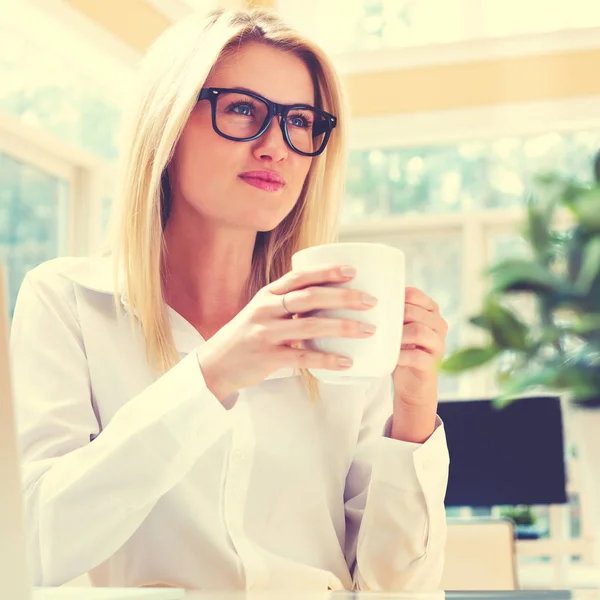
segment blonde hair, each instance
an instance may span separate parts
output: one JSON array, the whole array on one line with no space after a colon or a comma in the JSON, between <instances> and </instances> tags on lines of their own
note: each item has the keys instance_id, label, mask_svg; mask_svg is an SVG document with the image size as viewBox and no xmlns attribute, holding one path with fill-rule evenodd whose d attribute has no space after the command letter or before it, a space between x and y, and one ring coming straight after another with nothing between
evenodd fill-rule
<instances>
[{"instance_id":1,"label":"blonde hair","mask_svg":"<svg viewBox=\"0 0 600 600\"><path fill-rule=\"evenodd\" d=\"M131 314L136 314L144 335L149 364L161 375L179 361L164 300L161 278L162 255L164 250L163 223L166 198L163 186L163 175L205 80L218 61L248 42L259 42L298 55L307 65L313 77L317 102L321 108L336 115L338 123L323 154L314 158L299 199L291 213L272 231L257 234L249 283L250 298L261 288L290 270L292 253L304 248L334 241L345 176L346 150L346 108L340 81L330 60L320 48L285 25L273 12L256 9L240 11L219 10L204 16L195 14L177 23L160 36L143 59L140 71L140 89L127 136L120 193L118 197L111 248L115 261L115 272L121 275ZM313 397L317 383L303 372L304 379Z\"/></svg>"}]
</instances>

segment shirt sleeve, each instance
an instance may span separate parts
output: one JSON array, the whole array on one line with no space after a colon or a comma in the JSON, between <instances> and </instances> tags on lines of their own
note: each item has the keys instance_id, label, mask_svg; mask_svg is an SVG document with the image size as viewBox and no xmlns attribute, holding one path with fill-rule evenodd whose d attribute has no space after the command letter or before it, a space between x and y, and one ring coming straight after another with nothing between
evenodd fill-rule
<instances>
[{"instance_id":1,"label":"shirt sleeve","mask_svg":"<svg viewBox=\"0 0 600 600\"><path fill-rule=\"evenodd\" d=\"M392 386L391 379L387 378L370 389L354 459L347 477L345 499L347 531L346 557L353 572L354 588L362 590L407 592L435 591L439 589L443 571L446 534L446 519L444 501L448 480L449 458L443 425L438 416L435 432L424 444L399 441L386 437L392 405Z\"/></svg>"},{"instance_id":2,"label":"shirt sleeve","mask_svg":"<svg viewBox=\"0 0 600 600\"><path fill-rule=\"evenodd\" d=\"M16 409L23 474L23 483L29 559L35 585L60 585L96 567L115 553L137 529L163 494L179 482L197 460L229 427L228 412L207 388L194 351L141 393L127 402L101 431L94 409L87 360L75 307L73 283L60 277L51 282L32 271L26 278L20 290L11 330L11 355Z\"/></svg>"}]
</instances>

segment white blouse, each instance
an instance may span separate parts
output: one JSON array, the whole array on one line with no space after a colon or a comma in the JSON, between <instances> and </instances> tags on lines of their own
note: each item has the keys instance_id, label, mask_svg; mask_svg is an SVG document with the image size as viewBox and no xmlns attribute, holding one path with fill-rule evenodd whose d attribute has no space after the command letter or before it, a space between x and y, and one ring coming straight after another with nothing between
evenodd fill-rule
<instances>
[{"instance_id":1,"label":"white blouse","mask_svg":"<svg viewBox=\"0 0 600 600\"><path fill-rule=\"evenodd\" d=\"M444 431L439 418L435 433L422 445L393 440L383 433L392 407L391 378L350 385L321 384L321 401L311 401L300 380L291 370L278 371L257 386L240 391L232 406L223 406L207 388L194 351L204 340L186 320L169 308L176 345L182 360L158 380L148 366L140 328L115 310L110 258L57 258L29 272L21 288L12 325L11 350L23 468L29 555L36 585L56 586L88 572L94 585L131 587L161 582L190 589L325 589L436 590L441 579L446 531L444 503L449 461Z\"/></svg>"}]
</instances>

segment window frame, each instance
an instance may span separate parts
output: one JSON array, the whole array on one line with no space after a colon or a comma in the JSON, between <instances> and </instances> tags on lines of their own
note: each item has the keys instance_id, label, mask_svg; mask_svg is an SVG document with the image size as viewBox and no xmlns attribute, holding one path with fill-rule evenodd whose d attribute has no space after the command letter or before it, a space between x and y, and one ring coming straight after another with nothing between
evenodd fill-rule
<instances>
[{"instance_id":1,"label":"window frame","mask_svg":"<svg viewBox=\"0 0 600 600\"><path fill-rule=\"evenodd\" d=\"M82 149L55 138L52 134L24 123L16 117L0 109L0 151L20 161L31 165L52 176L66 180L69 188L65 237L60 243L60 255L85 255L99 250L102 242L102 233L97 225L101 208L101 202L114 178L115 170L114 165Z\"/></svg>"}]
</instances>

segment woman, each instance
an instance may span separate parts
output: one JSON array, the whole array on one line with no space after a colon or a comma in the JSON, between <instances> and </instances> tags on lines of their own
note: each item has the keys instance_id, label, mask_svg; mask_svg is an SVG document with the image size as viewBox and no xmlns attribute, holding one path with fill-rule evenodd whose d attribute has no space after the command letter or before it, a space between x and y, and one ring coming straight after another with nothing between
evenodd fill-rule
<instances>
[{"instance_id":1,"label":"woman","mask_svg":"<svg viewBox=\"0 0 600 600\"><path fill-rule=\"evenodd\" d=\"M302 350L299 341L322 336L367 337L355 321L291 318L319 308L348 307L364 312L377 300L360 292L322 287L323 283L352 280L352 270L341 264L289 275L291 254L302 247L333 240L343 178L345 114L338 80L327 56L268 12L221 12L180 22L158 40L143 62L139 100L127 150L116 239L110 257L53 260L31 271L23 282L13 322L12 347L22 449L30 555L37 584L58 585L89 571L94 585L129 586L168 584L197 589L332 589L435 590L441 576L445 532L444 499L448 460L443 428L436 416L437 394L436 362L443 354L447 327L435 302L417 289L407 289L404 349L393 376L394 394L388 378L365 385L316 385L304 368L347 369L348 359Z\"/></svg>"}]
</instances>

